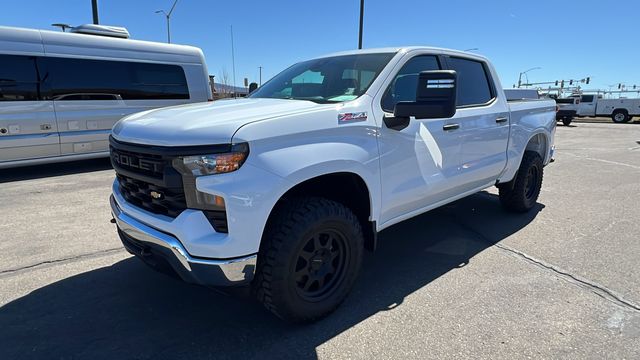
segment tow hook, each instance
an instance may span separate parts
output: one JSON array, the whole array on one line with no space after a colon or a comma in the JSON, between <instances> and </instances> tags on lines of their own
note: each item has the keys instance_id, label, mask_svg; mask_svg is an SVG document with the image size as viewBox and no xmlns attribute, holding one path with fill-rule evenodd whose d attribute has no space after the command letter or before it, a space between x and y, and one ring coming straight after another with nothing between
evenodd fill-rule
<instances>
[{"instance_id":1,"label":"tow hook","mask_svg":"<svg viewBox=\"0 0 640 360\"><path fill-rule=\"evenodd\" d=\"M110 221L110 223L115 224L116 222L115 218L112 218Z\"/></svg>"}]
</instances>

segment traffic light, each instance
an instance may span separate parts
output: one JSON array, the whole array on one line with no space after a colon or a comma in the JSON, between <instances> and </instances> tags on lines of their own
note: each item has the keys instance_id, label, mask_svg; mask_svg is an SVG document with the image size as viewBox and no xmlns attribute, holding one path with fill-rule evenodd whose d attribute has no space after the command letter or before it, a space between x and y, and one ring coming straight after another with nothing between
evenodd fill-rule
<instances>
[{"instance_id":1,"label":"traffic light","mask_svg":"<svg viewBox=\"0 0 640 360\"><path fill-rule=\"evenodd\" d=\"M587 77L586 80L586 84L589 84L590 82L590 77Z\"/></svg>"},{"instance_id":2,"label":"traffic light","mask_svg":"<svg viewBox=\"0 0 640 360\"><path fill-rule=\"evenodd\" d=\"M573 80L570 80L569 83L569 85L573 85Z\"/></svg>"},{"instance_id":3,"label":"traffic light","mask_svg":"<svg viewBox=\"0 0 640 360\"><path fill-rule=\"evenodd\" d=\"M620 82L618 85L618 89L621 89L622 88L622 84Z\"/></svg>"},{"instance_id":4,"label":"traffic light","mask_svg":"<svg viewBox=\"0 0 640 360\"><path fill-rule=\"evenodd\" d=\"M633 89L635 90L636 89L636 85L633 85Z\"/></svg>"},{"instance_id":5,"label":"traffic light","mask_svg":"<svg viewBox=\"0 0 640 360\"><path fill-rule=\"evenodd\" d=\"M564 88L564 85L565 81L563 80L561 80L561 84L560 87L563 88Z\"/></svg>"},{"instance_id":6,"label":"traffic light","mask_svg":"<svg viewBox=\"0 0 640 360\"><path fill-rule=\"evenodd\" d=\"M555 86L558 86L559 83L557 79L555 82Z\"/></svg>"}]
</instances>

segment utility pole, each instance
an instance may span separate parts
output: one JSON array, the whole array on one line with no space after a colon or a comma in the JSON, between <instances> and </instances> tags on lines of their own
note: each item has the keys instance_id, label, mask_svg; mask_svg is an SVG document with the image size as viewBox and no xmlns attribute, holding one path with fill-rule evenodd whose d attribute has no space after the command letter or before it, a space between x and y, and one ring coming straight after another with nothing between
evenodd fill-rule
<instances>
[{"instance_id":1,"label":"utility pole","mask_svg":"<svg viewBox=\"0 0 640 360\"><path fill-rule=\"evenodd\" d=\"M93 24L99 24L98 9L98 4L97 0L92 0L92 10L93 20ZM64 32L64 29L63 30Z\"/></svg>"},{"instance_id":2,"label":"utility pole","mask_svg":"<svg viewBox=\"0 0 640 360\"><path fill-rule=\"evenodd\" d=\"M360 10L359 29L359 34L358 49L362 49L362 45L363 27L364 5L364 0L360 0Z\"/></svg>"},{"instance_id":3,"label":"utility pole","mask_svg":"<svg viewBox=\"0 0 640 360\"><path fill-rule=\"evenodd\" d=\"M235 63L234 46L233 31L233 27L231 24L231 45L232 61L233 81L233 88L234 98L236 98L236 80Z\"/></svg>"},{"instance_id":4,"label":"utility pole","mask_svg":"<svg viewBox=\"0 0 640 360\"><path fill-rule=\"evenodd\" d=\"M262 68L264 67L260 66L259 67L259 86L263 85L262 84Z\"/></svg>"},{"instance_id":5,"label":"utility pole","mask_svg":"<svg viewBox=\"0 0 640 360\"><path fill-rule=\"evenodd\" d=\"M154 13L158 13L157 14L161 13L165 15L167 23L167 42L171 44L170 27L170 18L175 8L178 1L179 0L175 0L169 12L168 13L163 10L159 10Z\"/></svg>"}]
</instances>

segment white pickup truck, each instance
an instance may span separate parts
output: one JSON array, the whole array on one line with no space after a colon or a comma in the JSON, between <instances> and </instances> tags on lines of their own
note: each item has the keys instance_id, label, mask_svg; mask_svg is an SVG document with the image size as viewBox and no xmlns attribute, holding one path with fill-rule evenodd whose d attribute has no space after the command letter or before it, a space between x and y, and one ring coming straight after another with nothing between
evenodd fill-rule
<instances>
[{"instance_id":1,"label":"white pickup truck","mask_svg":"<svg viewBox=\"0 0 640 360\"><path fill-rule=\"evenodd\" d=\"M543 168L554 156L555 104L553 100L507 101L494 68L486 58L470 53L426 47L412 47L349 51L300 62L281 72L245 99L227 100L147 111L124 118L115 125L110 142L112 164L117 174L111 198L112 214L125 249L157 269L175 272L185 281L208 286L251 285L252 293L270 310L283 319L294 322L314 321L330 313L344 300L357 277L365 249L376 249L376 233L394 224L492 186L498 186L501 204L511 211L524 212L535 206L542 185Z\"/></svg>"}]
</instances>

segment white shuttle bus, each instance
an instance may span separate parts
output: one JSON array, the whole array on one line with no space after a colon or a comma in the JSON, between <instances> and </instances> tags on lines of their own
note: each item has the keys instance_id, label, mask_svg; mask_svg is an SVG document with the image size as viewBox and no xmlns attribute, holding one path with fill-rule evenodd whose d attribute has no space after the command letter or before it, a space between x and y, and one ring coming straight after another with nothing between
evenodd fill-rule
<instances>
[{"instance_id":1,"label":"white shuttle bus","mask_svg":"<svg viewBox=\"0 0 640 360\"><path fill-rule=\"evenodd\" d=\"M154 108L211 100L212 96L207 69L202 51L196 47L130 40L125 29L91 25L76 28L70 33L18 28L0 27L0 169L42 163L105 157L109 155L109 134L114 124L125 115Z\"/></svg>"}]
</instances>

